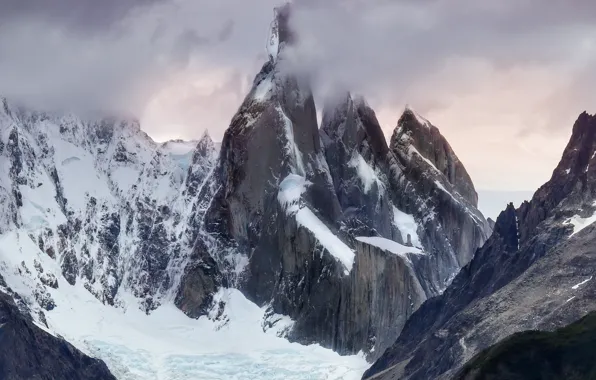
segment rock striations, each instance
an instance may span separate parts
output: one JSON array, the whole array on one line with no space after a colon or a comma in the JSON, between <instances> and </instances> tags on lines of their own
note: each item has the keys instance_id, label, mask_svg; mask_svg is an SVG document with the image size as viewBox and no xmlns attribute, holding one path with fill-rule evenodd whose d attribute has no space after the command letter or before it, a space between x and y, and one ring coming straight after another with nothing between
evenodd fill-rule
<instances>
[{"instance_id":1,"label":"rock striations","mask_svg":"<svg viewBox=\"0 0 596 380\"><path fill-rule=\"evenodd\" d=\"M123 308L132 298L145 313L171 302L190 317L226 320L226 300L216 295L224 288L236 288L271 316L286 315L293 323L281 330L288 339L303 343L317 343L345 354L364 352L370 360L378 357L394 342L407 320L426 299L439 295L491 234L491 228L477 208L477 196L468 173L438 129L409 108L404 111L388 144L373 110L364 99L347 93L325 105L321 129L308 79L291 71L291 48L296 38L289 27L290 7L277 8L268 43L268 60L256 76L251 89L226 130L220 149L206 133L198 142L172 141L158 145L142 132L137 121L111 118L89 118L30 111L3 100L0 110L0 232L8 241L35 251L26 261L1 256L3 273L19 273L21 277L7 276L7 281L21 292L27 306L23 311L39 317L46 310L62 307L50 296L64 277L68 286L83 287L106 305ZM262 321L264 329L275 327L278 317Z\"/></svg>"},{"instance_id":2,"label":"rock striations","mask_svg":"<svg viewBox=\"0 0 596 380\"><path fill-rule=\"evenodd\" d=\"M596 155L596 117L583 113L574 124L572 136L550 180L535 193L531 201L523 203L517 210L511 205L498 217L492 236L476 253L472 261L465 266L442 295L427 301L409 320L397 341L373 366L364 376L377 379L449 379L464 363L482 350L515 332L533 329L552 330L575 321L596 308L594 282L596 231L590 224L595 220L596 172L593 166Z\"/></svg>"}]
</instances>

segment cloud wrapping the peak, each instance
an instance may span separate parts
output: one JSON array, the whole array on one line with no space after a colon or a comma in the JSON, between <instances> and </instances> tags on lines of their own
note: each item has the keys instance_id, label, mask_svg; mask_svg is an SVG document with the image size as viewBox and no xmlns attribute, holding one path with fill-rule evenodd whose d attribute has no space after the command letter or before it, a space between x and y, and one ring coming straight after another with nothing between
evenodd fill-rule
<instances>
[{"instance_id":1,"label":"cloud wrapping the peak","mask_svg":"<svg viewBox=\"0 0 596 380\"><path fill-rule=\"evenodd\" d=\"M291 51L292 64L309 74L319 103L332 93L348 89L364 95L377 112L385 132L389 135L407 102L441 129L471 173L478 187L531 188L543 183L558 160L574 119L582 110L595 111L596 3L590 0L506 0L489 2L473 0L294 0L291 22L299 42ZM128 110L140 116L143 128L155 138L198 138L206 128L219 140L267 56L265 46L274 7L282 3L277 0L52 0L5 0L0 3L0 94L34 103Z\"/></svg>"}]
</instances>

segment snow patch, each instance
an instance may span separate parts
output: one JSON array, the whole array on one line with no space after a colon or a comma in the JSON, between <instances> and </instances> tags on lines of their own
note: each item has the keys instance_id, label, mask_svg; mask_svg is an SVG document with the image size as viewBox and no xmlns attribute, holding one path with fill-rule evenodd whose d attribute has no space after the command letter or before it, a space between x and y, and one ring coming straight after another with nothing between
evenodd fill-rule
<instances>
[{"instance_id":1,"label":"snow patch","mask_svg":"<svg viewBox=\"0 0 596 380\"><path fill-rule=\"evenodd\" d=\"M585 218L578 215L573 216L564 222L563 224L568 225L573 225L573 233L568 237L570 238L592 224L592 223L596 222L596 212L590 216ZM596 206L596 202L594 202L593 206Z\"/></svg>"},{"instance_id":2,"label":"snow patch","mask_svg":"<svg viewBox=\"0 0 596 380\"><path fill-rule=\"evenodd\" d=\"M431 161L422 155L413 145L409 145L408 150L408 154L411 160L412 155L415 154L418 156L425 162L433 169L437 172L441 174L442 174Z\"/></svg>"},{"instance_id":3,"label":"snow patch","mask_svg":"<svg viewBox=\"0 0 596 380\"><path fill-rule=\"evenodd\" d=\"M304 167L302 153L299 149L295 142L294 135L294 129L292 121L289 119L281 107L278 104L275 108L279 114L282 118L287 141L286 144L286 151L287 153L293 161L292 169L300 175L305 176L306 172Z\"/></svg>"},{"instance_id":4,"label":"snow patch","mask_svg":"<svg viewBox=\"0 0 596 380\"><path fill-rule=\"evenodd\" d=\"M573 290L577 290L581 285L583 285L592 280L593 277L591 277L573 286L572 287Z\"/></svg>"},{"instance_id":5,"label":"snow patch","mask_svg":"<svg viewBox=\"0 0 596 380\"><path fill-rule=\"evenodd\" d=\"M255 89L252 97L254 101L260 102L264 102L268 100L272 91L274 86L273 83L273 77L271 73L263 79L259 83Z\"/></svg>"},{"instance_id":6,"label":"snow patch","mask_svg":"<svg viewBox=\"0 0 596 380\"><path fill-rule=\"evenodd\" d=\"M306 186L311 184L304 177L294 174L290 174L285 177L279 185L278 200L287 212L289 214L293 214L299 211L299 203L301 196L306 191Z\"/></svg>"},{"instance_id":7,"label":"snow patch","mask_svg":"<svg viewBox=\"0 0 596 380\"><path fill-rule=\"evenodd\" d=\"M394 254L407 258L406 254L410 253L415 254L424 254L422 250L415 247L409 247L388 239L381 237L356 237L356 241L357 240L367 244L375 246L383 250L388 251Z\"/></svg>"},{"instance_id":8,"label":"snow patch","mask_svg":"<svg viewBox=\"0 0 596 380\"><path fill-rule=\"evenodd\" d=\"M418 248L422 248L422 247L417 231L419 227L415 220L413 216L405 213L393 206L393 221L394 225L398 228L401 234L403 242L407 242L407 236L410 235L411 242L413 246Z\"/></svg>"},{"instance_id":9,"label":"snow patch","mask_svg":"<svg viewBox=\"0 0 596 380\"><path fill-rule=\"evenodd\" d=\"M305 207L299 210L296 214L296 220L299 225L304 227L311 231L315 237L324 248L341 263L343 264L346 270L344 274L349 274L353 266L355 254L353 250L342 241L333 233L329 229L309 208Z\"/></svg>"},{"instance_id":10,"label":"snow patch","mask_svg":"<svg viewBox=\"0 0 596 380\"><path fill-rule=\"evenodd\" d=\"M222 313L196 320L189 318L172 304L166 303L149 315L138 309L136 298L126 291L120 290L116 303L119 307L104 305L86 290L80 280L73 287L61 277L59 264L40 250L27 234L14 231L0 236L0 265L7 284L29 303L34 305L34 292L39 283L34 261L39 261L45 272L55 274L59 283L59 289L46 289L57 305L52 311L45 311L50 333L61 336L84 352L104 360L114 375L120 380L140 380L144 379L171 380L211 379L215 380L235 378L296 380L301 379L359 379L369 365L363 356L343 356L317 345L305 346L290 342L277 336L293 322L287 317L275 315L268 317L276 321L270 329L263 328L266 311L246 299L239 290L222 288L213 298L224 305Z\"/></svg>"},{"instance_id":11,"label":"snow patch","mask_svg":"<svg viewBox=\"0 0 596 380\"><path fill-rule=\"evenodd\" d=\"M361 181L364 186L364 192L367 193L370 191L375 182L378 184L379 188L382 184L374 170L358 152L354 152L351 159L348 163L349 166L355 168Z\"/></svg>"}]
</instances>

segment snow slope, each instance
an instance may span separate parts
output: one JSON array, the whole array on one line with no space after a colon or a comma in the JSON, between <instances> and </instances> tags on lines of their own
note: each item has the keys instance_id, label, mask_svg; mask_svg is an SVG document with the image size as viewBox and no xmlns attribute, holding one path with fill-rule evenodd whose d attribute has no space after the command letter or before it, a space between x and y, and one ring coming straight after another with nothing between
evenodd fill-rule
<instances>
[{"instance_id":1,"label":"snow slope","mask_svg":"<svg viewBox=\"0 0 596 380\"><path fill-rule=\"evenodd\" d=\"M62 336L84 352L103 359L119 380L155 379L159 380L208 379L359 379L368 365L363 356L341 356L317 345L303 346L279 337L289 322L284 318L266 318L266 311L247 300L237 289L221 289L215 297L226 304L223 310L216 308L209 315L198 320L190 319L171 303L164 303L148 316L137 307L139 300L125 290L119 292L115 307L104 305L79 283L71 285L61 276L59 265L39 249L23 230L0 235L0 264L8 286L22 296L33 307L44 276L56 276L58 289L49 288L44 296L53 299L55 307L45 312L46 330ZM265 327L264 320L273 321L273 327Z\"/></svg>"}]
</instances>

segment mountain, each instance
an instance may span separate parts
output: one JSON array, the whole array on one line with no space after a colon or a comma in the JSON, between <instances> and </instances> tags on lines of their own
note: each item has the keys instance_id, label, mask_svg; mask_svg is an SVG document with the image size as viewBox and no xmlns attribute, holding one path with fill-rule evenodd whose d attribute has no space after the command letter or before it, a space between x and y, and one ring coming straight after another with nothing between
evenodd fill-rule
<instances>
[{"instance_id":1,"label":"mountain","mask_svg":"<svg viewBox=\"0 0 596 380\"><path fill-rule=\"evenodd\" d=\"M506 380L523 379L588 379L596 377L596 313L592 312L580 320L564 328L551 332L543 332L533 331L517 333L497 344L485 350L468 363L464 367L454 378L463 380L500 379Z\"/></svg>"},{"instance_id":2,"label":"mountain","mask_svg":"<svg viewBox=\"0 0 596 380\"><path fill-rule=\"evenodd\" d=\"M53 336L43 330L21 313L11 297L4 293L0 292L0 378L5 379L64 379L115 380L105 363L99 360L88 357L62 339ZM4 281L0 277L0 282ZM6 284L1 284L4 288Z\"/></svg>"},{"instance_id":3,"label":"mountain","mask_svg":"<svg viewBox=\"0 0 596 380\"><path fill-rule=\"evenodd\" d=\"M427 301L410 319L398 339L366 373L364 377L379 379L401 378L406 379L450 378L468 360L485 348L516 332L528 330L552 330L574 322L596 308L593 280L595 229L589 225L594 221L596 186L596 170L593 165L596 151L596 117L582 113L574 125L571 138L550 180L537 191L529 202L525 202L516 210L511 203L498 217L492 236L476 253L472 261L462 269L442 295Z\"/></svg>"},{"instance_id":4,"label":"mountain","mask_svg":"<svg viewBox=\"0 0 596 380\"><path fill-rule=\"evenodd\" d=\"M289 316L294 322L288 333L289 339L304 343L316 342L344 354L362 351L374 357L394 339L409 316L425 298L438 294L490 233L488 225L476 208L476 194L467 173L436 127L416 125L406 117L400 122L397 142L387 145L373 111L362 99L354 100L350 94L324 110L323 125L318 131L314 100L306 79L285 70L286 47L292 43L293 35L288 26L289 7L279 8L272 29L269 59L255 79L253 86L225 134L212 188L217 189L204 219L207 232L218 237L220 250L245 256L246 266L229 277L250 300L274 313ZM436 145L425 146L425 153L434 156L435 164L422 155L413 158L408 145L427 136L414 133L423 128L433 131ZM420 188L416 183L421 180L427 181Z\"/></svg>"},{"instance_id":5,"label":"mountain","mask_svg":"<svg viewBox=\"0 0 596 380\"><path fill-rule=\"evenodd\" d=\"M296 38L288 23L291 7L277 8L268 41L268 57L227 129L219 148L206 133L198 142L171 141L159 144L149 138L134 119L34 111L2 99L0 122L0 272L20 299L19 310L51 333L63 335L81 351L104 360L116 376L131 379L171 376L228 378L230 366L255 376L278 374L284 378L326 377L363 371L363 357L374 361L394 342L407 320L425 300L440 295L492 232L490 226L478 210L476 190L466 170L438 128L408 108L402 114L388 145L374 111L363 98L348 93L324 105L321 129L308 79L292 71L290 48ZM288 351L294 353L297 364L288 363ZM293 342L311 345L307 349Z\"/></svg>"}]
</instances>

